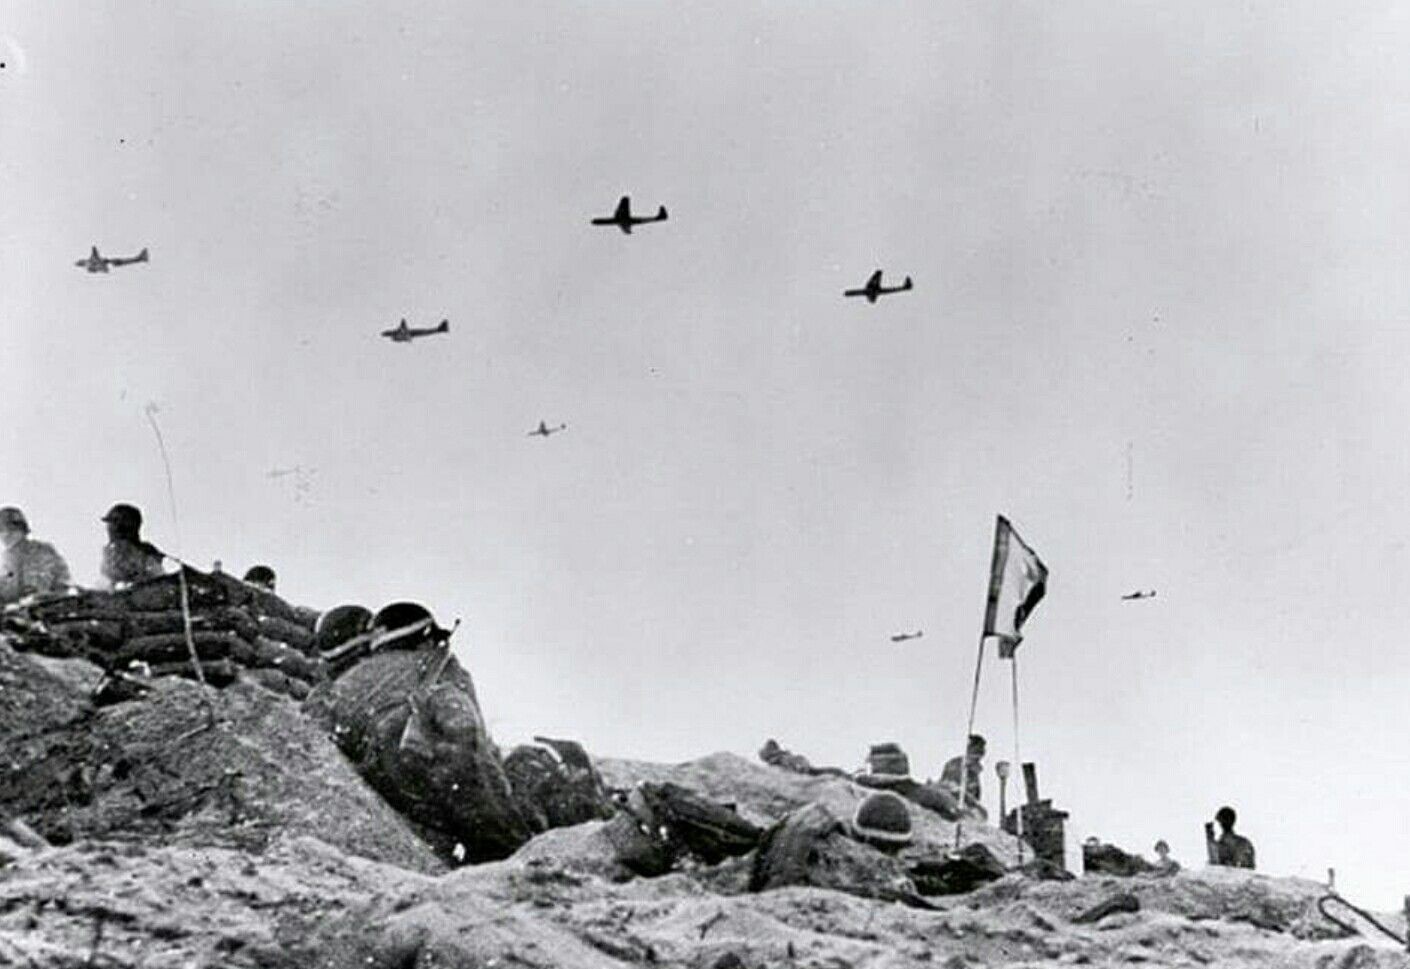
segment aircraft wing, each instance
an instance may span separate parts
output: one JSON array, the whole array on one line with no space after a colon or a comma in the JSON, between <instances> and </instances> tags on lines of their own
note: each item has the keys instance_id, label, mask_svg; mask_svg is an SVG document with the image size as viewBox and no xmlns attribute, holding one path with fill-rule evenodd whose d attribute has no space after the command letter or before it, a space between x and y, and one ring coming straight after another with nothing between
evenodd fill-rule
<instances>
[{"instance_id":1,"label":"aircraft wing","mask_svg":"<svg viewBox=\"0 0 1410 969\"><path fill-rule=\"evenodd\" d=\"M101 258L95 244L91 249L91 253L90 258L93 260L100 260Z\"/></svg>"},{"instance_id":2,"label":"aircraft wing","mask_svg":"<svg viewBox=\"0 0 1410 969\"><path fill-rule=\"evenodd\" d=\"M625 219L630 218L630 201L629 196L622 196L614 213L614 219Z\"/></svg>"},{"instance_id":3,"label":"aircraft wing","mask_svg":"<svg viewBox=\"0 0 1410 969\"><path fill-rule=\"evenodd\" d=\"M866 285L867 288L879 288L881 285L882 276L883 274L881 270L876 270L869 279Z\"/></svg>"}]
</instances>

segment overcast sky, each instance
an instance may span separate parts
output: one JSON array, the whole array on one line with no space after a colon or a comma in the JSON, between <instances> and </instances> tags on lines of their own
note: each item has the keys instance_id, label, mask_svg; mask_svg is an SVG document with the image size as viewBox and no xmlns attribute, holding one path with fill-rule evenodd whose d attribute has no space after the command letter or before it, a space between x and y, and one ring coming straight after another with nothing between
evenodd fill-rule
<instances>
[{"instance_id":1,"label":"overcast sky","mask_svg":"<svg viewBox=\"0 0 1410 969\"><path fill-rule=\"evenodd\" d=\"M1201 822L1232 803L1268 872L1326 877L1357 899L1391 909L1409 884L1398 843L1410 812L1406 574L1410 471L1406 440L1410 230L1410 9L1371 3L639 3L105 3L76 8L0 1L0 434L0 502L20 504L84 582L95 582L106 506L127 499L146 510L151 540L202 565L272 563L288 598L317 607L415 597L462 626L456 639L501 744L543 733L580 738L594 753L677 761L725 748L750 756L768 736L820 762L856 767L872 742L900 741L923 777L960 751L996 514L1005 513L1052 570L1021 651L1022 751L1080 839L1092 833L1143 853L1163 836L1186 864L1202 864ZM1013 756L1007 665L989 663L978 718L994 759ZM628 192L641 212L666 204L671 220L627 235L587 224ZM114 256L150 247L151 263L93 277L72 265L95 244ZM872 305L840 296L879 267L916 289ZM376 335L403 316L419 326L450 318L450 336L395 346ZM173 520L146 406L154 404L172 457L180 527ZM549 440L524 436L541 419L570 426Z\"/></svg>"}]
</instances>

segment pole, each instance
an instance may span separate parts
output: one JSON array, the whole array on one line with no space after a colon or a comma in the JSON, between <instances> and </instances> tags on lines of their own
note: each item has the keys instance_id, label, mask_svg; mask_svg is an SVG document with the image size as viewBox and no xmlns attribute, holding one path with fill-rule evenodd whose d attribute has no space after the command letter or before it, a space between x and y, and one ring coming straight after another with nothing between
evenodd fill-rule
<instances>
[{"instance_id":1,"label":"pole","mask_svg":"<svg viewBox=\"0 0 1410 969\"><path fill-rule=\"evenodd\" d=\"M956 822L954 849L958 852L962 842L962 826L966 808L968 753L969 737L973 734L981 679L982 663L984 653L985 635L982 630L979 639L971 700L960 760L960 777L959 781L958 814Z\"/></svg>"},{"instance_id":2,"label":"pole","mask_svg":"<svg viewBox=\"0 0 1410 969\"><path fill-rule=\"evenodd\" d=\"M1014 748L1014 763L1021 763L1019 744L1019 705L1017 663L1017 650L1010 655L1011 668L1013 728ZM1019 867L1023 865L1023 807L1021 804L1016 813L1016 821L1015 830L1018 841L1017 849Z\"/></svg>"}]
</instances>

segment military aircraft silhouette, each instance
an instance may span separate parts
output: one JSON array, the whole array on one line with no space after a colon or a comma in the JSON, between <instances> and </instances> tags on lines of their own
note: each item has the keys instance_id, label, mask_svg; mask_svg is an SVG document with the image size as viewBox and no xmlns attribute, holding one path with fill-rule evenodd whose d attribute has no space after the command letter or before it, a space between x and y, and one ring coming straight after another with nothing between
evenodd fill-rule
<instances>
[{"instance_id":1,"label":"military aircraft silhouette","mask_svg":"<svg viewBox=\"0 0 1410 969\"><path fill-rule=\"evenodd\" d=\"M902 284L895 287L883 287L881 282L882 276L882 270L878 269L871 276L864 287L844 291L844 296L850 297L863 296L871 303L875 303L879 296L899 292L907 291L913 289L913 283L910 276L906 276Z\"/></svg>"},{"instance_id":2,"label":"military aircraft silhouette","mask_svg":"<svg viewBox=\"0 0 1410 969\"><path fill-rule=\"evenodd\" d=\"M380 335L398 343L410 343L414 338L449 332L449 324L444 318L438 326L431 328L414 328L409 326L406 319L402 318L398 327L382 331Z\"/></svg>"},{"instance_id":3,"label":"military aircraft silhouette","mask_svg":"<svg viewBox=\"0 0 1410 969\"><path fill-rule=\"evenodd\" d=\"M633 226L668 220L667 211L664 205L660 206L655 217L636 217L631 214L630 196L622 196L613 215L609 217L595 218L591 220L591 224L607 226L615 225L627 234L631 234Z\"/></svg>"},{"instance_id":4,"label":"military aircraft silhouette","mask_svg":"<svg viewBox=\"0 0 1410 969\"><path fill-rule=\"evenodd\" d=\"M1156 590L1141 591L1139 590L1134 592L1127 594L1121 596L1122 600L1130 601L1156 597Z\"/></svg>"},{"instance_id":5,"label":"military aircraft silhouette","mask_svg":"<svg viewBox=\"0 0 1410 969\"><path fill-rule=\"evenodd\" d=\"M95 244L87 258L76 261L75 266L85 268L90 273L108 273L111 267L116 267L139 263L149 262L148 249L144 247L135 257L102 257Z\"/></svg>"},{"instance_id":6,"label":"military aircraft silhouette","mask_svg":"<svg viewBox=\"0 0 1410 969\"><path fill-rule=\"evenodd\" d=\"M537 428L529 432L526 436L541 436L546 438L553 434L567 429L566 423L561 423L557 426L551 428L547 426L545 422L541 420Z\"/></svg>"},{"instance_id":7,"label":"military aircraft silhouette","mask_svg":"<svg viewBox=\"0 0 1410 969\"><path fill-rule=\"evenodd\" d=\"M898 643L913 639L920 638L923 636L923 630L918 630L912 633L899 633L891 636L890 639L893 643Z\"/></svg>"}]
</instances>

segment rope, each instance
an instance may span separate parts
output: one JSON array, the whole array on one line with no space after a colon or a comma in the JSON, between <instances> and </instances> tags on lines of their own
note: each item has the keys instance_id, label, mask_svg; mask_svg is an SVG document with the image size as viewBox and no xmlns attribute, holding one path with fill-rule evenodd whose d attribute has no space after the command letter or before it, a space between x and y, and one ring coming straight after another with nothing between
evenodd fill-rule
<instances>
[{"instance_id":1,"label":"rope","mask_svg":"<svg viewBox=\"0 0 1410 969\"><path fill-rule=\"evenodd\" d=\"M183 549L172 470L162 434L156 418L157 406L150 402L145 409L146 416L155 434L164 469L170 507L177 547L178 581L183 622L183 631L190 661L202 689L201 693L207 714L207 727L214 726L216 720L213 706L206 688L208 684L194 641L189 592L186 577L186 566L182 553Z\"/></svg>"},{"instance_id":2,"label":"rope","mask_svg":"<svg viewBox=\"0 0 1410 969\"><path fill-rule=\"evenodd\" d=\"M1403 946L1408 944L1406 938L1400 936L1380 922L1374 916L1335 893L1330 893L1318 899L1317 906L1321 914L1327 919L1350 933L1358 935L1362 934L1356 927L1338 918L1326 910L1326 902L1337 902L1354 912L1387 936Z\"/></svg>"}]
</instances>

